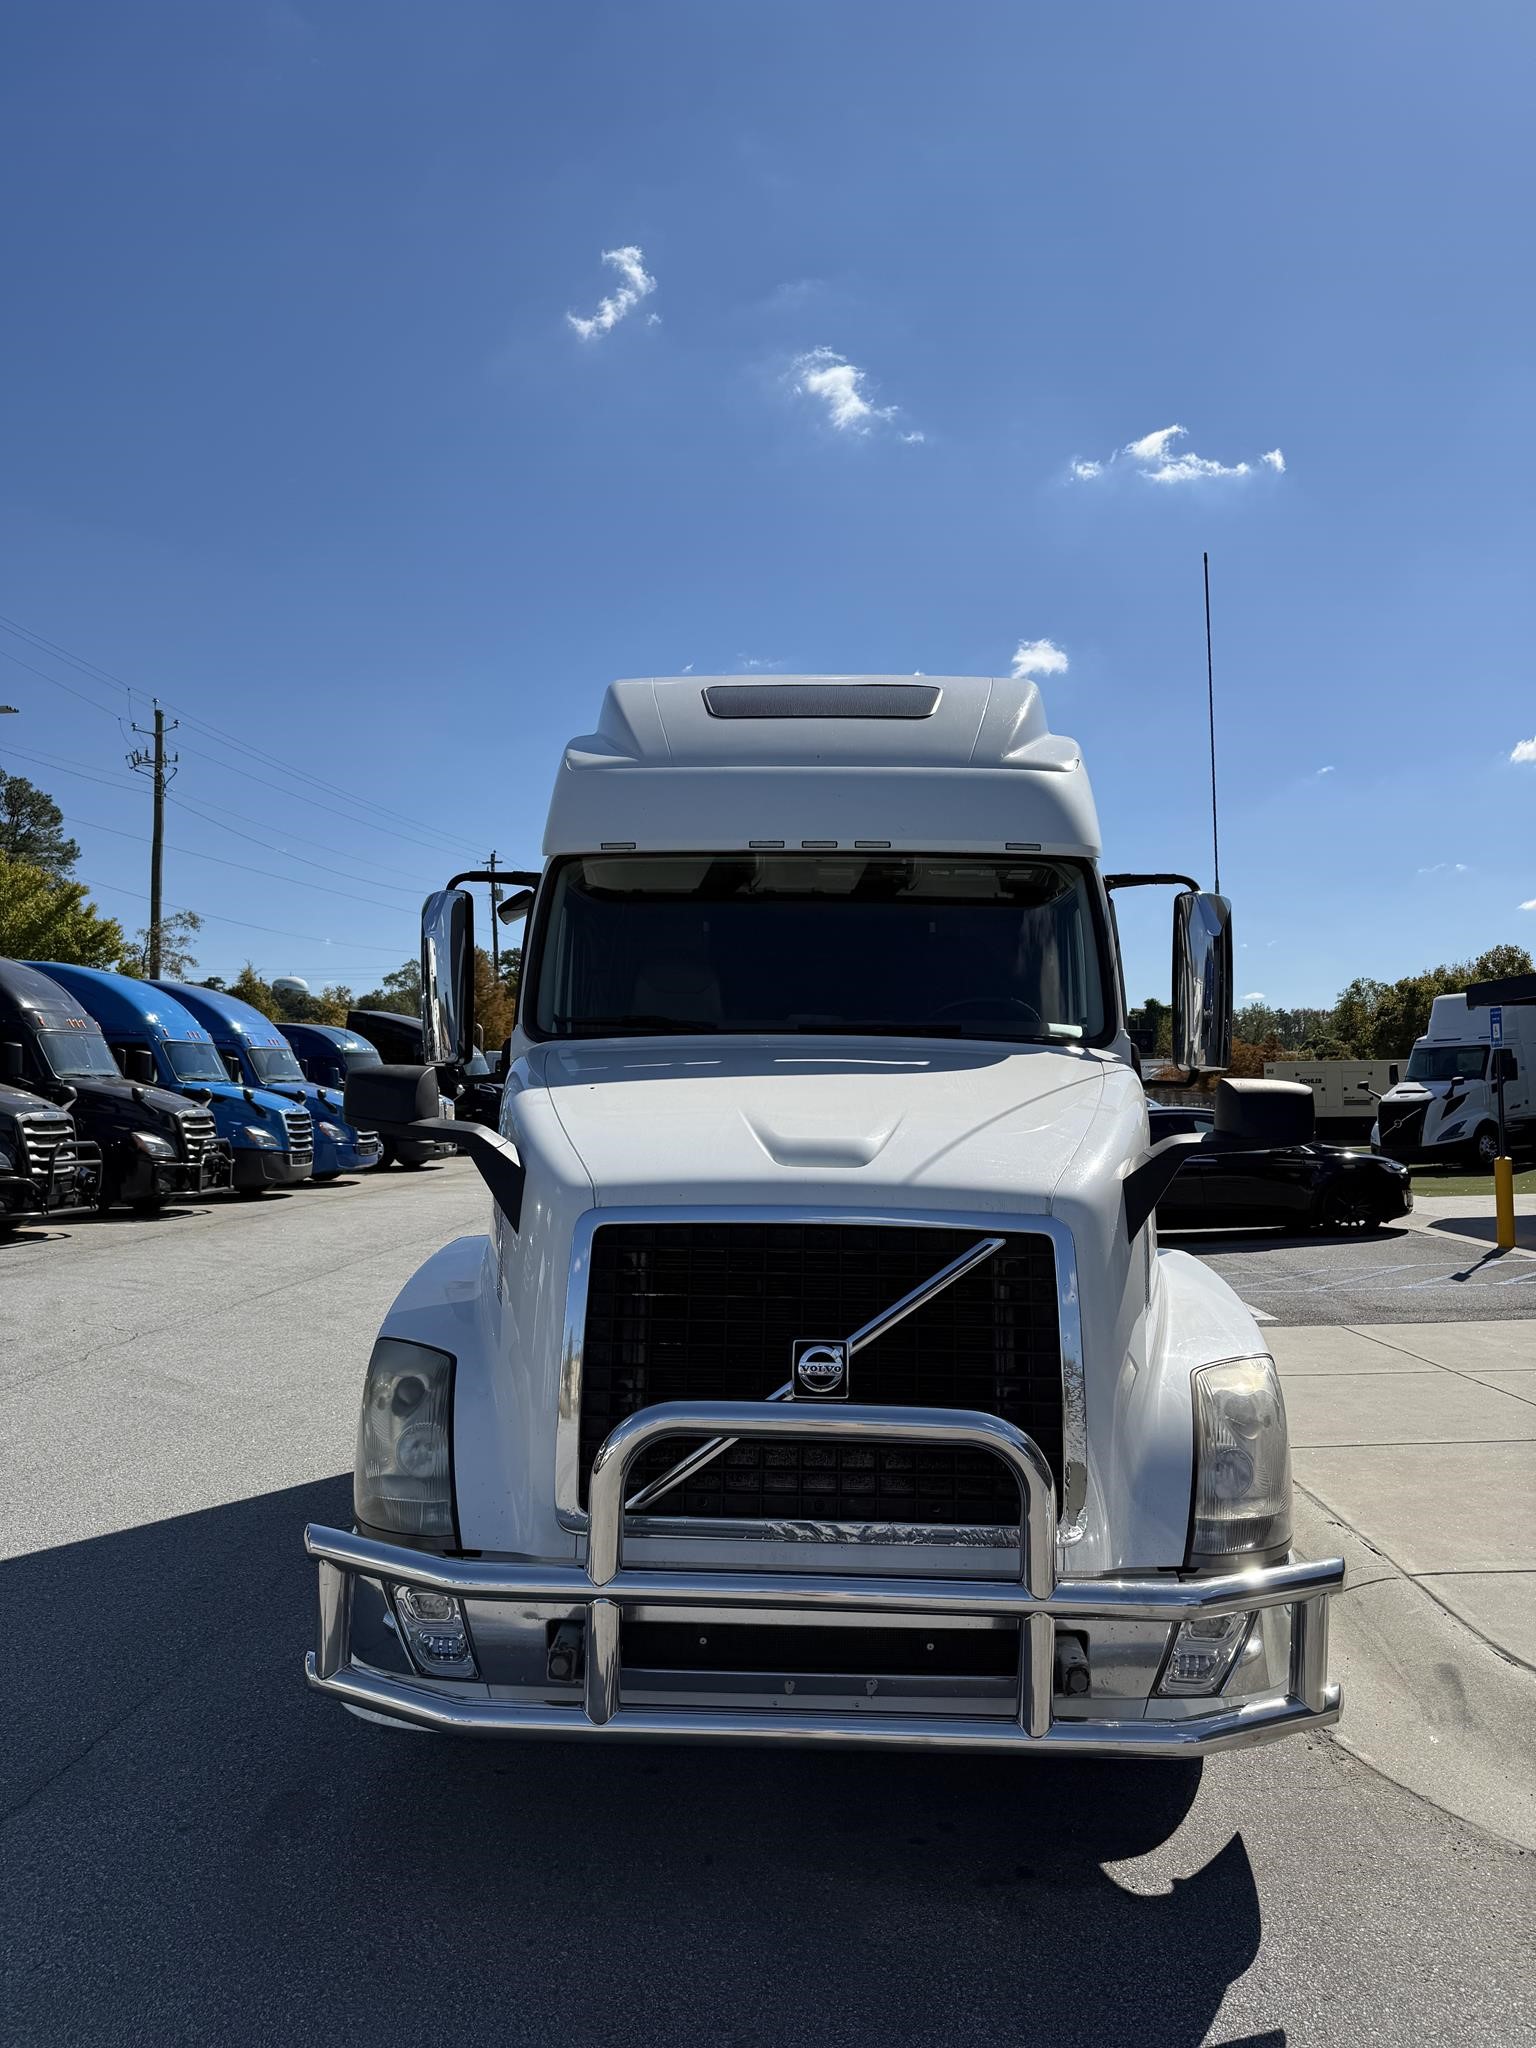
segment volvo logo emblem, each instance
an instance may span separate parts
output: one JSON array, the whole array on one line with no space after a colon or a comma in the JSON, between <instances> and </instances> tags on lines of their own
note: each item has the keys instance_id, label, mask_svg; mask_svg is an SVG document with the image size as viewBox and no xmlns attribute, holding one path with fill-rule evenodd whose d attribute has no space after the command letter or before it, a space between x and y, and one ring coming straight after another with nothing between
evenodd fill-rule
<instances>
[{"instance_id":1,"label":"volvo logo emblem","mask_svg":"<svg viewBox=\"0 0 1536 2048\"><path fill-rule=\"evenodd\" d=\"M795 1339L793 1346L793 1389L795 1398L846 1399L848 1391L848 1345L840 1340Z\"/></svg>"}]
</instances>

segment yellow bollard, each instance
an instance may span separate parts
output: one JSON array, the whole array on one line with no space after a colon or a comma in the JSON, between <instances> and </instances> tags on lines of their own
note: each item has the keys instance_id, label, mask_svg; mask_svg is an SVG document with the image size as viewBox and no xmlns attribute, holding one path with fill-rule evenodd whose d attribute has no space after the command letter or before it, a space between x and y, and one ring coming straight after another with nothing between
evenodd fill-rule
<instances>
[{"instance_id":1,"label":"yellow bollard","mask_svg":"<svg viewBox=\"0 0 1536 2048\"><path fill-rule=\"evenodd\" d=\"M1496 1222L1496 1242L1499 1250L1508 1250L1516 1247L1516 1224L1514 1204L1514 1173L1512 1159L1500 1155L1494 1163Z\"/></svg>"}]
</instances>

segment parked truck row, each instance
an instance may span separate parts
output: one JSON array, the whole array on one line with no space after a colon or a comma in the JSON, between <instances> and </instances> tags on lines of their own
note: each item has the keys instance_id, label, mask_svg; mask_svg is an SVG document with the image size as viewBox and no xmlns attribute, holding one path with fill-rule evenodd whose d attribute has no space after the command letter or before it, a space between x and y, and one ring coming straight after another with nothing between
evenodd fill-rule
<instances>
[{"instance_id":1,"label":"parked truck row","mask_svg":"<svg viewBox=\"0 0 1536 2048\"><path fill-rule=\"evenodd\" d=\"M0 1228L63 1212L124 1206L142 1212L228 1190L241 1197L366 1172L391 1158L417 1166L438 1154L438 1146L409 1139L387 1146L375 1130L348 1119L342 1102L347 1075L382 1062L378 1049L355 1029L276 1023L234 995L190 984L146 980L69 964L0 960Z\"/></svg>"}]
</instances>

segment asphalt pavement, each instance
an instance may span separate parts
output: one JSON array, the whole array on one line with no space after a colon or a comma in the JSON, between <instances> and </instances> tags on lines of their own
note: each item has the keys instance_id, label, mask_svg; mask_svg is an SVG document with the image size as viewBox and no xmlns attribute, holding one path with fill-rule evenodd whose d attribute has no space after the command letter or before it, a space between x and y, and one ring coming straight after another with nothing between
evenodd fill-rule
<instances>
[{"instance_id":1,"label":"asphalt pavement","mask_svg":"<svg viewBox=\"0 0 1536 2048\"><path fill-rule=\"evenodd\" d=\"M1164 1233L1163 1245L1193 1252L1218 1272L1264 1321L1299 1325L1463 1322L1536 1317L1536 1260L1523 1251L1501 1255L1490 1240L1493 1232L1468 1234L1460 1219L1426 1214L1358 1237L1330 1238L1259 1232Z\"/></svg>"},{"instance_id":2,"label":"asphalt pavement","mask_svg":"<svg viewBox=\"0 0 1536 2048\"><path fill-rule=\"evenodd\" d=\"M0 1609L10 1633L6 1739L0 1751L0 1900L8 2044L393 2040L410 2043L911 2044L1271 2048L1536 2040L1530 1949L1536 1906L1532 1858L1392 1783L1326 1736L1181 1766L460 1743L361 1724L305 1689L300 1666L314 1626L312 1572L299 1547L305 1520L345 1521L359 1379L379 1314L421 1257L451 1236L483 1227L487 1201L469 1167L446 1168L146 1220L91 1221L0 1243L0 1387L7 1396ZM1380 1244L1260 1253L1265 1260L1380 1259ZM1224 1251L1212 1263L1264 1277L1251 1252Z\"/></svg>"}]
</instances>

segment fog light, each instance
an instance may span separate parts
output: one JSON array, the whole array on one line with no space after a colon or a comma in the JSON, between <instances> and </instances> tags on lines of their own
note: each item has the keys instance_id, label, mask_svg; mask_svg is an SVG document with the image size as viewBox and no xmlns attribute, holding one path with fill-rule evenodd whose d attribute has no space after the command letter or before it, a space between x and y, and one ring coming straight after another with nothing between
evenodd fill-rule
<instances>
[{"instance_id":1,"label":"fog light","mask_svg":"<svg viewBox=\"0 0 1536 2048\"><path fill-rule=\"evenodd\" d=\"M394 1602L401 1635L416 1666L424 1675L473 1679L478 1675L465 1616L456 1597L427 1589L403 1585L394 1587Z\"/></svg>"},{"instance_id":2,"label":"fog light","mask_svg":"<svg viewBox=\"0 0 1536 2048\"><path fill-rule=\"evenodd\" d=\"M1214 1617L1196 1616L1180 1624L1156 1691L1161 1696L1209 1696L1220 1692L1248 1636L1254 1617L1250 1612Z\"/></svg>"}]
</instances>

